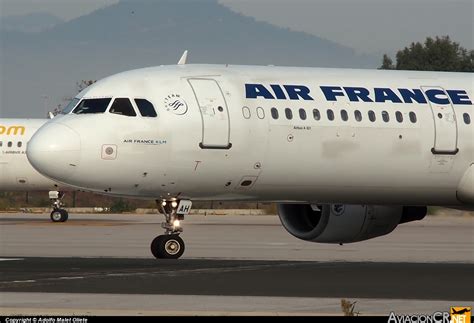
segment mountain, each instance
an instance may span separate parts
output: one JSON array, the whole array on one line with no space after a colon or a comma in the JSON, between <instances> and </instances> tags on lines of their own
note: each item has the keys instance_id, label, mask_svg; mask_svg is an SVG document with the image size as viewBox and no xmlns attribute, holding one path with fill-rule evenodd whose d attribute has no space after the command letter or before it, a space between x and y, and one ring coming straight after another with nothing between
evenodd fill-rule
<instances>
[{"instance_id":1,"label":"mountain","mask_svg":"<svg viewBox=\"0 0 474 323\"><path fill-rule=\"evenodd\" d=\"M155 0L126 0L68 22L60 23L45 31L34 34L3 30L0 35L1 42L0 117L13 116L45 116L45 103L50 111L60 104L64 104L62 98L74 95L76 82L85 79L99 79L105 76L129 69L165 64L175 64L184 49L190 50L189 63L213 63L337 67L376 67L379 58L358 55L351 48L305 33L288 30L235 13L215 0Z\"/></svg>"},{"instance_id":2,"label":"mountain","mask_svg":"<svg viewBox=\"0 0 474 323\"><path fill-rule=\"evenodd\" d=\"M39 32L47 30L60 23L63 22L61 19L53 15L46 13L31 13L33 14L24 15L6 16L0 18L0 30L9 31L15 31L27 33L34 32Z\"/></svg>"}]
</instances>

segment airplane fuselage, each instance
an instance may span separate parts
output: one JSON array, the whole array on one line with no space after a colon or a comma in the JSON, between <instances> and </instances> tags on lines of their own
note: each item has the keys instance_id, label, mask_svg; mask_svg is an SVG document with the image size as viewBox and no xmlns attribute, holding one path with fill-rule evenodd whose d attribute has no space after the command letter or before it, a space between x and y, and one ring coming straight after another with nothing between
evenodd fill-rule
<instances>
[{"instance_id":1,"label":"airplane fuselage","mask_svg":"<svg viewBox=\"0 0 474 323\"><path fill-rule=\"evenodd\" d=\"M410 205L474 205L473 170L474 156L473 74L302 68L226 66L208 65L185 65L142 69L118 74L100 81L79 94L78 99L110 98L107 110L102 113L69 113L55 118L39 130L41 135L28 150L28 157L39 171L56 180L79 188L119 195L155 198L171 196L199 200L248 200L326 203ZM109 113L116 98L130 99L136 116ZM157 117L145 117L140 113L136 99L145 99L153 104ZM45 152L54 162L43 159Z\"/></svg>"}]
</instances>

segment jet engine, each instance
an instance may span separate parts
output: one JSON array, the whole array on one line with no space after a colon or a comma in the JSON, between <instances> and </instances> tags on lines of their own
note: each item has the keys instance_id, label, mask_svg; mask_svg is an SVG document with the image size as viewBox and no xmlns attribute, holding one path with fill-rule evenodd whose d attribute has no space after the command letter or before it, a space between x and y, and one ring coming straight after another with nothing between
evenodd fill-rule
<instances>
[{"instance_id":1,"label":"jet engine","mask_svg":"<svg viewBox=\"0 0 474 323\"><path fill-rule=\"evenodd\" d=\"M348 243L366 240L376 237L385 235L393 231L399 224L423 219L427 212L427 207L407 206L349 205L338 204L324 205L319 206L306 204L279 204L278 209L279 217L283 225L288 232L299 239L315 242L326 243Z\"/></svg>"}]
</instances>

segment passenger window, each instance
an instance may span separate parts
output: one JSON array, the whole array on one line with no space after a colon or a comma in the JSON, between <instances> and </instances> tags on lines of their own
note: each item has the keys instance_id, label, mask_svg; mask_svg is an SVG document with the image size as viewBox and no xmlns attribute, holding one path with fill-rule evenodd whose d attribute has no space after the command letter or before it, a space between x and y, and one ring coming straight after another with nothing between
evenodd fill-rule
<instances>
[{"instance_id":1,"label":"passenger window","mask_svg":"<svg viewBox=\"0 0 474 323\"><path fill-rule=\"evenodd\" d=\"M313 116L316 121L317 119L317 121L321 119L321 115L319 110L317 109L313 109Z\"/></svg>"},{"instance_id":2,"label":"passenger window","mask_svg":"<svg viewBox=\"0 0 474 323\"><path fill-rule=\"evenodd\" d=\"M415 113L414 112L410 112L409 115L410 120L412 123L416 123L417 122L417 118Z\"/></svg>"},{"instance_id":3,"label":"passenger window","mask_svg":"<svg viewBox=\"0 0 474 323\"><path fill-rule=\"evenodd\" d=\"M22 146L22 142L18 142L17 145L18 148L21 148Z\"/></svg>"},{"instance_id":4,"label":"passenger window","mask_svg":"<svg viewBox=\"0 0 474 323\"><path fill-rule=\"evenodd\" d=\"M334 114L333 110L329 109L327 111L327 116L330 121L333 121L334 119Z\"/></svg>"},{"instance_id":5,"label":"passenger window","mask_svg":"<svg viewBox=\"0 0 474 323\"><path fill-rule=\"evenodd\" d=\"M290 108L286 108L285 110L285 114L287 119L290 120L293 118L292 110Z\"/></svg>"},{"instance_id":6,"label":"passenger window","mask_svg":"<svg viewBox=\"0 0 474 323\"><path fill-rule=\"evenodd\" d=\"M279 114L277 109L276 108L272 108L271 111L272 118L276 120L279 118Z\"/></svg>"},{"instance_id":7,"label":"passenger window","mask_svg":"<svg viewBox=\"0 0 474 323\"><path fill-rule=\"evenodd\" d=\"M376 120L376 116L374 111L370 110L368 113L369 120L372 122L375 122Z\"/></svg>"},{"instance_id":8,"label":"passenger window","mask_svg":"<svg viewBox=\"0 0 474 323\"><path fill-rule=\"evenodd\" d=\"M104 98L100 99L85 99L80 102L78 106L74 109L73 113L78 114L89 114L104 113L106 110L111 100L111 98Z\"/></svg>"},{"instance_id":9,"label":"passenger window","mask_svg":"<svg viewBox=\"0 0 474 323\"><path fill-rule=\"evenodd\" d=\"M469 125L471 123L471 119L469 114L468 113L465 113L464 112L463 117L465 124Z\"/></svg>"},{"instance_id":10,"label":"passenger window","mask_svg":"<svg viewBox=\"0 0 474 323\"><path fill-rule=\"evenodd\" d=\"M8 147L12 147L12 142L10 140L8 143Z\"/></svg>"},{"instance_id":11,"label":"passenger window","mask_svg":"<svg viewBox=\"0 0 474 323\"><path fill-rule=\"evenodd\" d=\"M359 110L355 110L354 113L355 120L358 122L361 122L362 120L362 114Z\"/></svg>"},{"instance_id":12,"label":"passenger window","mask_svg":"<svg viewBox=\"0 0 474 323\"><path fill-rule=\"evenodd\" d=\"M264 119L265 115L264 109L262 107L258 107L257 110L257 115L259 119Z\"/></svg>"},{"instance_id":13,"label":"passenger window","mask_svg":"<svg viewBox=\"0 0 474 323\"><path fill-rule=\"evenodd\" d=\"M141 116L146 117L157 117L157 114L155 109L152 103L149 101L145 99L134 99L135 102L140 112Z\"/></svg>"},{"instance_id":14,"label":"passenger window","mask_svg":"<svg viewBox=\"0 0 474 323\"><path fill-rule=\"evenodd\" d=\"M307 116L306 111L303 109L299 109L299 115L302 120L306 120Z\"/></svg>"},{"instance_id":15,"label":"passenger window","mask_svg":"<svg viewBox=\"0 0 474 323\"><path fill-rule=\"evenodd\" d=\"M243 115L245 119L250 119L251 115L250 109L247 107L243 107L242 110Z\"/></svg>"},{"instance_id":16,"label":"passenger window","mask_svg":"<svg viewBox=\"0 0 474 323\"><path fill-rule=\"evenodd\" d=\"M404 122L403 121L403 116L401 112L399 111L397 111L396 114L396 120L400 123Z\"/></svg>"},{"instance_id":17,"label":"passenger window","mask_svg":"<svg viewBox=\"0 0 474 323\"><path fill-rule=\"evenodd\" d=\"M388 123L390 120L389 113L386 111L382 111L382 118L384 122Z\"/></svg>"},{"instance_id":18,"label":"passenger window","mask_svg":"<svg viewBox=\"0 0 474 323\"><path fill-rule=\"evenodd\" d=\"M341 113L341 117L343 121L348 121L348 114L346 110L341 110L340 115Z\"/></svg>"},{"instance_id":19,"label":"passenger window","mask_svg":"<svg viewBox=\"0 0 474 323\"><path fill-rule=\"evenodd\" d=\"M129 99L127 98L116 98L113 103L109 111L111 113L120 115L136 117L136 113Z\"/></svg>"}]
</instances>

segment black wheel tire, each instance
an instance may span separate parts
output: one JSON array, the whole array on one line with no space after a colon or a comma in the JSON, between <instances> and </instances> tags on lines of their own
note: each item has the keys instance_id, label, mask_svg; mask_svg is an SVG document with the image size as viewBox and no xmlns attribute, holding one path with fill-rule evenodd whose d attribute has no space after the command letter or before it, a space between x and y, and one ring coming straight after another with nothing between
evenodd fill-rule
<instances>
[{"instance_id":1,"label":"black wheel tire","mask_svg":"<svg viewBox=\"0 0 474 323\"><path fill-rule=\"evenodd\" d=\"M150 248L152 253L155 258L162 259L176 259L180 258L183 254L185 249L185 245L183 240L176 234L172 234L170 235L161 235L156 237L152 242Z\"/></svg>"},{"instance_id":2,"label":"black wheel tire","mask_svg":"<svg viewBox=\"0 0 474 323\"><path fill-rule=\"evenodd\" d=\"M63 222L67 221L68 217L68 213L66 210L62 209L55 209L57 210L53 210L50 215L51 221L56 223Z\"/></svg>"},{"instance_id":3,"label":"black wheel tire","mask_svg":"<svg viewBox=\"0 0 474 323\"><path fill-rule=\"evenodd\" d=\"M63 209L60 209L61 215L62 213L62 218L61 222L66 222L68 219L68 211Z\"/></svg>"},{"instance_id":4,"label":"black wheel tire","mask_svg":"<svg viewBox=\"0 0 474 323\"><path fill-rule=\"evenodd\" d=\"M159 249L162 244L163 244L162 241L165 236L161 235L154 238L150 246L151 252L155 258L161 258L160 256Z\"/></svg>"}]
</instances>

